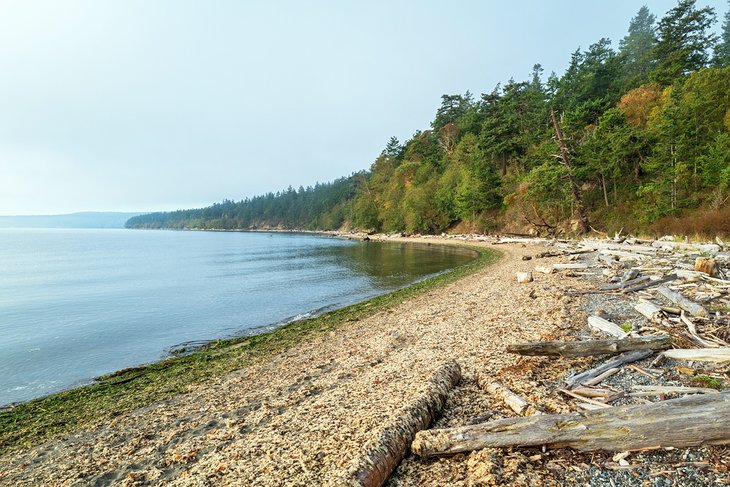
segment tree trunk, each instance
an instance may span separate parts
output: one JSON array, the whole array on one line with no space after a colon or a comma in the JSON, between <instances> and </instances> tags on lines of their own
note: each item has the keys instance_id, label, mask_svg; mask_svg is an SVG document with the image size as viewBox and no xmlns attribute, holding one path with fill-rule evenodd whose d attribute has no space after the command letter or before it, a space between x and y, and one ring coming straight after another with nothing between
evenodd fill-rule
<instances>
[{"instance_id":1,"label":"tree trunk","mask_svg":"<svg viewBox=\"0 0 730 487\"><path fill-rule=\"evenodd\" d=\"M551 117L559 144L560 150L560 156L566 168L570 184L574 202L578 211L581 233L588 233L590 229L590 224L584 204L579 184L574 174L573 168L569 159L569 151L553 109L551 107Z\"/></svg>"},{"instance_id":2,"label":"tree trunk","mask_svg":"<svg viewBox=\"0 0 730 487\"><path fill-rule=\"evenodd\" d=\"M539 447L558 448L569 447L584 451L606 450L613 451L623 451L659 447L674 447L679 448L730 443L730 428L726 427L730 420L730 392L715 394L701 394L639 406L626 406L571 414L545 415L506 419L474 425L447 429L422 431L417 434L411 450L420 457L448 455L491 447Z\"/></svg>"},{"instance_id":3,"label":"tree trunk","mask_svg":"<svg viewBox=\"0 0 730 487\"><path fill-rule=\"evenodd\" d=\"M382 431L370 444L365 446L363 453L354 460L347 472L337 483L337 485L364 487L378 487L384 485L390 475L404 457L417 432L429 426L439 415L445 404L449 391L461 381L461 371L457 362L450 362L443 365L436 370L426 386L425 391L395 418L383 427Z\"/></svg>"},{"instance_id":4,"label":"tree trunk","mask_svg":"<svg viewBox=\"0 0 730 487\"><path fill-rule=\"evenodd\" d=\"M606 354L615 354L635 350L664 350L671 346L672 341L670 336L649 336L647 337L616 339L576 341L569 342L561 341L547 341L508 345L507 350L513 353L532 356L548 356L579 357Z\"/></svg>"}]
</instances>

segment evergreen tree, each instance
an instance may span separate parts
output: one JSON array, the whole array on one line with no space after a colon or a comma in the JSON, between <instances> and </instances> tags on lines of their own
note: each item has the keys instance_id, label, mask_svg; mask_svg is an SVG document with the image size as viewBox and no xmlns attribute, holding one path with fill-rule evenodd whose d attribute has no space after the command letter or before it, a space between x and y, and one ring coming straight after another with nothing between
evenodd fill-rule
<instances>
[{"instance_id":1,"label":"evergreen tree","mask_svg":"<svg viewBox=\"0 0 730 487\"><path fill-rule=\"evenodd\" d=\"M716 20L714 9L707 7L700 9L695 8L695 0L679 0L678 5L669 11L660 21L657 28L658 38L654 51L657 65L652 77L656 81L664 85L670 84L676 79L707 65L709 57L709 51L718 39L715 35L708 32Z\"/></svg>"},{"instance_id":2,"label":"evergreen tree","mask_svg":"<svg viewBox=\"0 0 730 487\"><path fill-rule=\"evenodd\" d=\"M716 66L721 67L730 65L730 1L728 1L728 10L725 14L720 37L719 42L716 47L714 53L713 64Z\"/></svg>"},{"instance_id":3,"label":"evergreen tree","mask_svg":"<svg viewBox=\"0 0 730 487\"><path fill-rule=\"evenodd\" d=\"M622 58L623 65L623 90L634 88L642 84L648 80L648 76L653 67L653 49L655 41L655 17L646 6L641 6L635 17L631 19L629 26L628 33L619 43L619 54Z\"/></svg>"}]
</instances>

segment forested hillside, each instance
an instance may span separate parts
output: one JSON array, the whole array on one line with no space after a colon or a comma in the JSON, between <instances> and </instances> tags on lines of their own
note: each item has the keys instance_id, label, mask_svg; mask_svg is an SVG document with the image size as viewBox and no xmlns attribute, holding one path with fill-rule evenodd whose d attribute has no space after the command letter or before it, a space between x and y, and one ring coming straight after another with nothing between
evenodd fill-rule
<instances>
[{"instance_id":1,"label":"forested hillside","mask_svg":"<svg viewBox=\"0 0 730 487\"><path fill-rule=\"evenodd\" d=\"M627 35L614 46L608 38L572 53L569 66L562 75L546 75L537 63L526 81L509 80L478 97L469 93L443 96L430 127L402 143L393 137L368 170L330 183L247 199L239 202L225 201L207 208L147 215L129 219L128 228L256 228L273 227L319 229L355 228L367 230L417 232L515 230L533 228L544 233L628 230L637 232L730 233L730 11L723 16L720 36L713 35L716 11L698 6L694 0L682 0L659 20L644 6L630 22Z\"/></svg>"}]
</instances>

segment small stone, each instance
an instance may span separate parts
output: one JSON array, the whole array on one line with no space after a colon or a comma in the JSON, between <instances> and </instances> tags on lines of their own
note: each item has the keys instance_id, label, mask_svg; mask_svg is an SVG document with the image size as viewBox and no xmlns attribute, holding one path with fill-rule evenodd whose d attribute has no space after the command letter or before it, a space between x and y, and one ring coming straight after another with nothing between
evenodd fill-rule
<instances>
[{"instance_id":1,"label":"small stone","mask_svg":"<svg viewBox=\"0 0 730 487\"><path fill-rule=\"evenodd\" d=\"M531 282L534 280L531 272L517 272L516 275L518 284L519 283L526 283Z\"/></svg>"}]
</instances>

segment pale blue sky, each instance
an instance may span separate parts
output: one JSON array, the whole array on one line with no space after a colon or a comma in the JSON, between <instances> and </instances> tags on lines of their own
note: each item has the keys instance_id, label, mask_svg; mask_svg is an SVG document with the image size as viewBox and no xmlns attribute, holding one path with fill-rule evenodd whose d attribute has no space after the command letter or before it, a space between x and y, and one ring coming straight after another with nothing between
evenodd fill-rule
<instances>
[{"instance_id":1,"label":"pale blue sky","mask_svg":"<svg viewBox=\"0 0 730 487\"><path fill-rule=\"evenodd\" d=\"M560 74L577 46L585 48L602 37L610 37L616 46L625 33L630 19L644 2L659 18L677 3L671 0L594 2L565 0L461 1L333 1L38 0L0 0L0 214L42 214L92 210L146 211L204 206L225 198L238 199L269 191L330 180L368 167L392 134L404 141L418 129L426 129L444 93L489 92L500 80L527 78L535 62ZM727 8L725 0L697 2L715 7L720 19Z\"/></svg>"}]
</instances>

